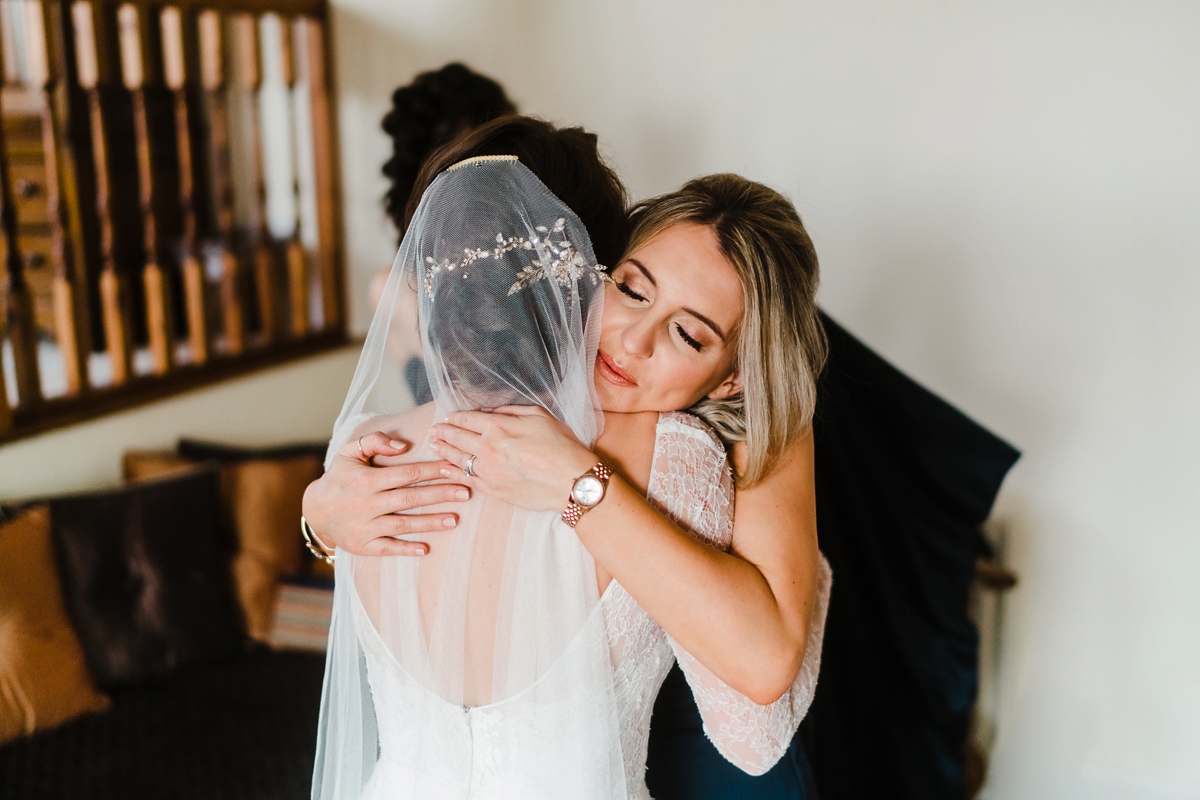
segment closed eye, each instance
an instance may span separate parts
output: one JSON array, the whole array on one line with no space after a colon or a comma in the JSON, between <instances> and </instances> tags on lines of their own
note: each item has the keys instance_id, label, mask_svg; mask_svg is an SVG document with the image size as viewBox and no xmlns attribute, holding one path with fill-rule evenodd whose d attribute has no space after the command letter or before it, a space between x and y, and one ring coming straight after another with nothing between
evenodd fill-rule
<instances>
[{"instance_id":1,"label":"closed eye","mask_svg":"<svg viewBox=\"0 0 1200 800\"><path fill-rule=\"evenodd\" d=\"M700 342L691 336L683 329L681 325L676 324L677 331L686 344L698 352L701 350L702 346Z\"/></svg>"},{"instance_id":2,"label":"closed eye","mask_svg":"<svg viewBox=\"0 0 1200 800\"><path fill-rule=\"evenodd\" d=\"M626 282L616 281L616 285L621 292L637 302L643 302L647 299L633 290Z\"/></svg>"}]
</instances>

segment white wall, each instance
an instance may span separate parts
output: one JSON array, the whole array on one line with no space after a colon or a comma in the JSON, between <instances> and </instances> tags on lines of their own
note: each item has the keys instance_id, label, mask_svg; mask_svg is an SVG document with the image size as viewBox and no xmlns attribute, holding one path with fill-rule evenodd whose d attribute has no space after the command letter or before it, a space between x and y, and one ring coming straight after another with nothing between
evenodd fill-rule
<instances>
[{"instance_id":1,"label":"white wall","mask_svg":"<svg viewBox=\"0 0 1200 800\"><path fill-rule=\"evenodd\" d=\"M636 197L664 191L699 173L732 170L769 183L792 196L812 232L823 263L822 305L893 361L1025 451L1001 498L1000 511L1014 526L1009 556L1023 581L1007 603L1000 691L1000 719L989 797L998 800L1200 797L1200 546L1200 356L1200 224L1200 4L1151 0L912 2L873 0L714 3L695 0L334 0L344 188L354 324L361 332L368 318L367 276L391 261L395 244L380 207L388 144L378 127L392 89L420 70L460 58L504 81L525 111L595 129ZM0 496L115 482L118 452L126 446L168 446L180 433L261 442L326 436L353 368L354 353L343 353L0 449Z\"/></svg>"},{"instance_id":2,"label":"white wall","mask_svg":"<svg viewBox=\"0 0 1200 800\"><path fill-rule=\"evenodd\" d=\"M144 407L109 416L0 447L0 500L7 501L115 486L120 482L120 459L124 449L174 449L177 440L183 436L247 446L328 440L357 362L358 348L352 346L219 384Z\"/></svg>"},{"instance_id":3,"label":"white wall","mask_svg":"<svg viewBox=\"0 0 1200 800\"><path fill-rule=\"evenodd\" d=\"M999 506L1013 526L1010 557L1023 579L1006 608L998 738L989 793L992 799L1200 797L1200 549L1200 312L1200 6L1193 2L887 2L883 0L712 3L693 0L577 0L498 2L483 0L336 0L335 6L349 239L356 282L391 260L394 244L379 207L388 143L378 128L391 89L421 70L460 58L503 81L525 111L590 127L598 133L636 196L664 191L697 174L730 169L769 183L792 196L814 236L823 264L822 305L892 360L1025 451ZM359 291L356 324L365 325L366 301Z\"/></svg>"}]
</instances>

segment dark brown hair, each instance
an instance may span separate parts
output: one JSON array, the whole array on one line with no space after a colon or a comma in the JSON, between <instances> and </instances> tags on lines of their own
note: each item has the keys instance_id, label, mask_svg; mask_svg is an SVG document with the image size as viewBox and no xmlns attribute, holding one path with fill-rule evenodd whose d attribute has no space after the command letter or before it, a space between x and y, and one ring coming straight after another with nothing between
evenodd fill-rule
<instances>
[{"instance_id":1,"label":"dark brown hair","mask_svg":"<svg viewBox=\"0 0 1200 800\"><path fill-rule=\"evenodd\" d=\"M627 241L626 193L616 174L601 158L596 135L577 127L559 128L543 120L522 116L508 116L492 121L465 133L433 152L420 169L402 219L406 228L413 217L425 190L442 171L464 159L485 155L514 155L577 215L588 231L597 258L601 264L612 267L622 255Z\"/></svg>"},{"instance_id":2,"label":"dark brown hair","mask_svg":"<svg viewBox=\"0 0 1200 800\"><path fill-rule=\"evenodd\" d=\"M392 95L392 107L382 120L382 127L392 140L392 156L381 169L392 183L384 199L385 211L393 221L401 239L405 231L404 212L421 166L433 150L465 131L501 116L517 113L517 109L498 82L474 71L462 63L455 62L417 75L410 84L397 88Z\"/></svg>"}]
</instances>

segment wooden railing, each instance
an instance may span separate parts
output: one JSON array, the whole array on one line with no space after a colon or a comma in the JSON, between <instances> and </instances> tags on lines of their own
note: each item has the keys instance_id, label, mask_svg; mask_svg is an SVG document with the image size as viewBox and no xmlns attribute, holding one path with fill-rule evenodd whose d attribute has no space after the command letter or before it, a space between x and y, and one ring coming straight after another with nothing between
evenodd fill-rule
<instances>
[{"instance_id":1,"label":"wooden railing","mask_svg":"<svg viewBox=\"0 0 1200 800\"><path fill-rule=\"evenodd\" d=\"M0 235L0 331L4 367L0 372L0 443L339 344L344 339L342 284L325 2L306 0L148 3L101 0L0 0L3 64L0 80Z\"/></svg>"}]
</instances>

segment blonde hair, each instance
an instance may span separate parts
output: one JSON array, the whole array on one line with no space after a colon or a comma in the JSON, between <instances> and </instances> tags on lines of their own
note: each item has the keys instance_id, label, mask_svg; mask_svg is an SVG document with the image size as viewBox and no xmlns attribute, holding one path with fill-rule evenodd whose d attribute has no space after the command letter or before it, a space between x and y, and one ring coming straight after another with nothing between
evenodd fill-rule
<instances>
[{"instance_id":1,"label":"blonde hair","mask_svg":"<svg viewBox=\"0 0 1200 800\"><path fill-rule=\"evenodd\" d=\"M689 410L712 426L727 445L745 441L749 459L737 479L740 487L753 486L775 470L785 448L809 430L816 405L816 381L826 359L827 343L814 300L820 276L816 252L796 210L784 196L766 186L732 174L718 174L692 180L677 191L638 203L631 211L631 238L626 252L633 252L663 230L685 222L712 228L722 252L738 273L743 295L743 317L738 330L737 363L743 391L721 401L704 398Z\"/></svg>"}]
</instances>

